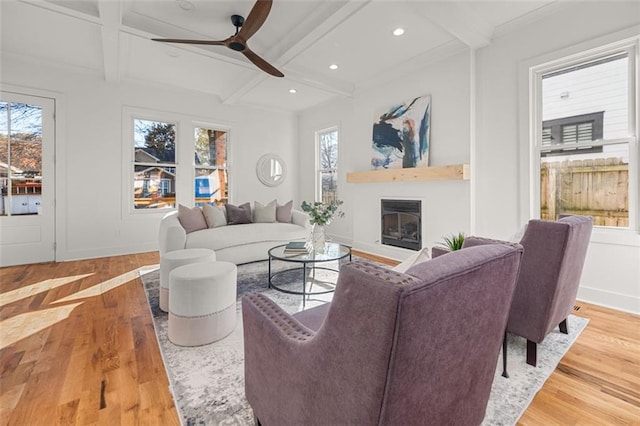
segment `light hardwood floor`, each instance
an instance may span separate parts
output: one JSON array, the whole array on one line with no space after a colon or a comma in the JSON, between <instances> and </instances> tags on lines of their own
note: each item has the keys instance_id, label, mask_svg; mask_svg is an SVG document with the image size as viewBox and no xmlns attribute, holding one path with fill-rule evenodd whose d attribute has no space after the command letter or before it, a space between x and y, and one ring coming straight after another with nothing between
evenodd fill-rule
<instances>
[{"instance_id":1,"label":"light hardwood floor","mask_svg":"<svg viewBox=\"0 0 640 426\"><path fill-rule=\"evenodd\" d=\"M0 424L21 425L78 424L132 425L137 424L178 425L179 421L155 336L147 301L138 276L138 268L158 263L158 255L156 252L79 261L0 268ZM640 317L579 302L576 314L590 318L589 324L536 397L519 422L523 425L575 425L640 424Z\"/></svg>"}]
</instances>

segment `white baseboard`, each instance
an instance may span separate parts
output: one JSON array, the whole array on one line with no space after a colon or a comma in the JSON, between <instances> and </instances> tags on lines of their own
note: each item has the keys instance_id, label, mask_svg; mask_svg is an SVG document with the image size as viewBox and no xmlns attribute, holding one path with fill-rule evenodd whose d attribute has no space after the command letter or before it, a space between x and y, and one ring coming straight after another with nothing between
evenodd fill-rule
<instances>
[{"instance_id":1,"label":"white baseboard","mask_svg":"<svg viewBox=\"0 0 640 426\"><path fill-rule=\"evenodd\" d=\"M596 305L613 309L639 315L640 313L640 297L636 296L623 294L585 287L579 287L577 298L582 301Z\"/></svg>"},{"instance_id":2,"label":"white baseboard","mask_svg":"<svg viewBox=\"0 0 640 426\"><path fill-rule=\"evenodd\" d=\"M122 246L110 247L105 247L89 249L69 250L58 254L56 261L60 262L69 261L89 259L104 257L118 256L132 254L150 252L158 250L158 242L150 242L141 244L123 247Z\"/></svg>"}]
</instances>

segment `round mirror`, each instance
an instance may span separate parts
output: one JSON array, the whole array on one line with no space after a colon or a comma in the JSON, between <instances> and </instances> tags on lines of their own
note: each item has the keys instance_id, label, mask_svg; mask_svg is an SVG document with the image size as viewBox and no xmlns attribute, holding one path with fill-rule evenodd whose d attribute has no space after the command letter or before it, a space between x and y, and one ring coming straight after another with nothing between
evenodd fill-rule
<instances>
[{"instance_id":1,"label":"round mirror","mask_svg":"<svg viewBox=\"0 0 640 426\"><path fill-rule=\"evenodd\" d=\"M276 186L282 183L286 175L286 169L284 161L278 156L274 154L266 154L259 158L256 167L257 176L262 183L267 186Z\"/></svg>"}]
</instances>

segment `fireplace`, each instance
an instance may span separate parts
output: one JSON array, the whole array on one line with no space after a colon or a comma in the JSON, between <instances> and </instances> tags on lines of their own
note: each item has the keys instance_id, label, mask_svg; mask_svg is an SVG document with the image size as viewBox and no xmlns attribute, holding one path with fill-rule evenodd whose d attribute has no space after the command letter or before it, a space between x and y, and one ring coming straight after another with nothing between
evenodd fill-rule
<instances>
[{"instance_id":1,"label":"fireplace","mask_svg":"<svg viewBox=\"0 0 640 426\"><path fill-rule=\"evenodd\" d=\"M381 199L381 244L405 248L418 251L422 248L421 231L421 200L409 200Z\"/></svg>"}]
</instances>

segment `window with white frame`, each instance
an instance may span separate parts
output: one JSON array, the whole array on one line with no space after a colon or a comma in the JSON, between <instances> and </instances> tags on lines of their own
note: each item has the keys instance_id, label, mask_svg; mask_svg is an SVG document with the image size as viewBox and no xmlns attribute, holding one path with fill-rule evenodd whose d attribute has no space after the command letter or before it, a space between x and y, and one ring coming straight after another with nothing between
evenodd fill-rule
<instances>
[{"instance_id":1,"label":"window with white frame","mask_svg":"<svg viewBox=\"0 0 640 426\"><path fill-rule=\"evenodd\" d=\"M556 220L567 215L592 215L596 226L623 228L635 226L636 209L634 191L638 191L637 182L630 178L637 175L638 164L635 129L635 62L638 40L631 43L563 59L532 69L535 105L532 111L532 121L535 127L534 136L535 169L539 173L535 181L540 219Z\"/></svg>"},{"instance_id":2,"label":"window with white frame","mask_svg":"<svg viewBox=\"0 0 640 426\"><path fill-rule=\"evenodd\" d=\"M338 128L332 128L316 132L317 148L317 186L316 195L317 201L321 201L325 203L332 203L338 200L337 189L338 191L337 182L338 150Z\"/></svg>"},{"instance_id":3,"label":"window with white frame","mask_svg":"<svg viewBox=\"0 0 640 426\"><path fill-rule=\"evenodd\" d=\"M194 127L195 149L195 205L201 206L206 203L217 204L226 204L228 200L228 185L227 162L228 140L228 130L205 127Z\"/></svg>"},{"instance_id":4,"label":"window with white frame","mask_svg":"<svg viewBox=\"0 0 640 426\"><path fill-rule=\"evenodd\" d=\"M175 188L176 170L177 166L176 159L176 124L167 122L146 120L134 118L133 157L133 203L135 209L153 209L172 208L176 207L176 195L170 188Z\"/></svg>"},{"instance_id":5,"label":"window with white frame","mask_svg":"<svg viewBox=\"0 0 640 426\"><path fill-rule=\"evenodd\" d=\"M126 153L125 160L132 166L124 172L123 192L127 201L123 204L124 214L137 213L143 214L165 209L175 209L179 203L186 205L225 204L229 197L228 161L230 128L220 125L207 124L200 118L177 114L153 111L137 108L125 108L123 117L125 125L123 136L123 146Z\"/></svg>"}]
</instances>

